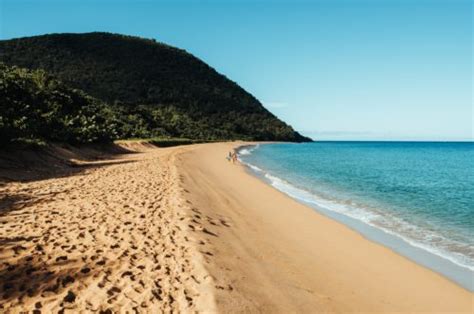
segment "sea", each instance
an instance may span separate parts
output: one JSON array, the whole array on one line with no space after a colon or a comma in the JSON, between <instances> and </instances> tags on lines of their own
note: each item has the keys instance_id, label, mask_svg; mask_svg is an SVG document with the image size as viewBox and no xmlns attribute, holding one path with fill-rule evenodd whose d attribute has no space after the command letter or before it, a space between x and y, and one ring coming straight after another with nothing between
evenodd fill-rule
<instances>
[{"instance_id":1,"label":"sea","mask_svg":"<svg viewBox=\"0 0 474 314\"><path fill-rule=\"evenodd\" d=\"M352 228L370 240L380 243L405 256L445 276L469 290L474 292L474 142L314 142L298 144L286 143L264 144L239 148L239 158L253 174L287 195Z\"/></svg>"}]
</instances>

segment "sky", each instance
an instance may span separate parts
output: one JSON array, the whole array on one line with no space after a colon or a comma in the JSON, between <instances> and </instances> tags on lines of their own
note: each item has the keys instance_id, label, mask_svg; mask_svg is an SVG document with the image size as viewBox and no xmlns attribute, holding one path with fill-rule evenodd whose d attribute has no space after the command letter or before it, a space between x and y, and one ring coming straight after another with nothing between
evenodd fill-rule
<instances>
[{"instance_id":1,"label":"sky","mask_svg":"<svg viewBox=\"0 0 474 314\"><path fill-rule=\"evenodd\" d=\"M223 0L219 1L85 0L0 0L0 40L48 33L105 31L151 38L186 50L201 59L257 97L267 109L302 133L319 140L473 140L473 28L472 21L473 9L471 0L347 0L281 1L259 0L249 1Z\"/></svg>"}]
</instances>

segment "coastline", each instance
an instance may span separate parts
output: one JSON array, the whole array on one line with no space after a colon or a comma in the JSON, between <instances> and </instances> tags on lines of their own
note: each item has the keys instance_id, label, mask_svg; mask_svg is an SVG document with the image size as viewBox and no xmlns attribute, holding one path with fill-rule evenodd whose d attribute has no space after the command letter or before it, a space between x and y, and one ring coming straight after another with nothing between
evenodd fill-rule
<instances>
[{"instance_id":1,"label":"coastline","mask_svg":"<svg viewBox=\"0 0 474 314\"><path fill-rule=\"evenodd\" d=\"M304 312L312 311L333 312L360 311L365 312L472 312L474 294L437 273L410 260L377 243L370 241L354 230L296 201L247 172L244 165L233 165L223 158L229 150L250 143L223 143L203 146L183 154L179 159L178 168L183 177L185 189L189 192L186 196L195 208L212 220L226 219L229 228L217 228L210 224L208 230L216 236L205 237L213 249L211 253L214 261L207 266L210 273L223 289L216 291L217 307L225 312L237 308L243 311L283 312L291 311Z\"/></svg>"},{"instance_id":2,"label":"coastline","mask_svg":"<svg viewBox=\"0 0 474 314\"><path fill-rule=\"evenodd\" d=\"M246 167L249 173L269 185L300 203L304 205L312 208L321 214L341 223L359 233L369 240L382 245L407 258L442 275L471 292L474 292L474 271L464 265L460 264L446 256L434 253L432 249L424 247L391 230L387 230L334 210L314 199L309 192L301 190L282 180L282 179L264 171L258 167L241 159L262 144L268 143L259 143L254 145L244 145L237 148L237 151L242 154L239 159Z\"/></svg>"},{"instance_id":3,"label":"coastline","mask_svg":"<svg viewBox=\"0 0 474 314\"><path fill-rule=\"evenodd\" d=\"M84 157L64 150L66 173L56 167L51 175L0 184L0 251L1 264L0 273L0 310L7 312L34 311L115 311L170 312L266 312L277 313L300 312L441 312L472 313L474 295L440 275L415 263L383 246L370 241L348 227L315 211L273 188L247 172L244 165L230 163L225 158L228 151L239 146L253 144L244 142L200 144L166 148L157 148L149 144L129 142L120 144L118 155L81 160L92 153L83 148ZM17 171L8 164L8 171L0 174L3 178Z\"/></svg>"}]
</instances>

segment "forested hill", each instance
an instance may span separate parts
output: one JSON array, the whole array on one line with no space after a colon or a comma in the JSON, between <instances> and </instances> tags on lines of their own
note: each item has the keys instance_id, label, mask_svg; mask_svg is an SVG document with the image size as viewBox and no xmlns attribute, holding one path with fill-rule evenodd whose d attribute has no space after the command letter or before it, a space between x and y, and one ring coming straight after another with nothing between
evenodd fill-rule
<instances>
[{"instance_id":1,"label":"forested hill","mask_svg":"<svg viewBox=\"0 0 474 314\"><path fill-rule=\"evenodd\" d=\"M78 89L103 102L118 115L125 129L116 131L119 138L165 136L207 140L241 139L250 140L309 141L265 109L258 100L235 83L228 79L200 60L185 51L151 40L109 33L88 33L86 34L56 34L0 41L0 62L10 66L16 66L34 70L41 69L71 88Z\"/></svg>"}]
</instances>

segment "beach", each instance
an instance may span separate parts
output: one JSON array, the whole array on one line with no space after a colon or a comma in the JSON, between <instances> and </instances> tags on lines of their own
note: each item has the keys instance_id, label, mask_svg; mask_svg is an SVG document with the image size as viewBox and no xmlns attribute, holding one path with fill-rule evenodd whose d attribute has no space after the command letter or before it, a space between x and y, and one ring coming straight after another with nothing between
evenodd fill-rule
<instances>
[{"instance_id":1,"label":"beach","mask_svg":"<svg viewBox=\"0 0 474 314\"><path fill-rule=\"evenodd\" d=\"M189 216L186 203L180 196L180 180L175 167L175 156L180 152L181 148L157 149L143 144L122 144L126 154L114 155L107 159L82 161L74 160L73 173L52 174L48 179L22 182L10 182L1 186L0 247L1 268L0 273L0 312L15 313L26 311L35 311L44 313L61 312L100 312L105 313L133 311L146 313L169 312L214 311L212 280L204 267L202 255L199 248L193 241L188 226ZM61 155L69 156L60 151L54 152ZM11 170L8 175L14 175Z\"/></svg>"},{"instance_id":2,"label":"beach","mask_svg":"<svg viewBox=\"0 0 474 314\"><path fill-rule=\"evenodd\" d=\"M268 313L309 312L432 312L473 313L474 294L455 284L444 277L409 260L380 245L370 241L351 229L299 203L248 173L243 165L227 161L225 157L230 150L249 143L231 142L159 148L138 144L122 144L129 152L110 159L91 161L74 161L81 170L66 175L19 182L7 182L0 186L0 258L2 262L0 272L0 310L7 312L32 311L118 311L158 312L162 311L195 312L264 312Z\"/></svg>"}]
</instances>

